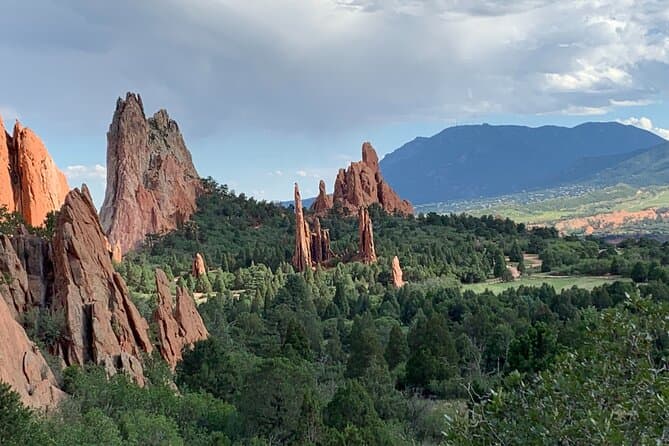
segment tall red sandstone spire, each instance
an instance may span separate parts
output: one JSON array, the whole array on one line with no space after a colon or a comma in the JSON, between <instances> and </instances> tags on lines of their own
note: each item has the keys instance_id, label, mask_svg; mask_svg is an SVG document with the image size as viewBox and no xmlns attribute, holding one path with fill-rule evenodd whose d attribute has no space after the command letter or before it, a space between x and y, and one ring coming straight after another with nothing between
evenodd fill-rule
<instances>
[{"instance_id":1,"label":"tall red sandstone spire","mask_svg":"<svg viewBox=\"0 0 669 446\"><path fill-rule=\"evenodd\" d=\"M0 205L5 205L10 212L18 211L29 225L40 226L44 223L47 214L60 208L69 189L65 176L56 166L40 138L31 129L23 127L17 120L11 137L7 132L0 116Z\"/></svg>"},{"instance_id":2,"label":"tall red sandstone spire","mask_svg":"<svg viewBox=\"0 0 669 446\"><path fill-rule=\"evenodd\" d=\"M362 262L370 264L377 262L377 257L375 251L373 233L373 227L372 222L366 207L360 207L358 212L359 222L359 257Z\"/></svg>"},{"instance_id":3,"label":"tall red sandstone spire","mask_svg":"<svg viewBox=\"0 0 669 446\"><path fill-rule=\"evenodd\" d=\"M201 190L200 179L176 122L170 119L165 109L158 111L153 117L146 119L140 95L128 93L125 100L119 98L107 136L107 187L104 202L100 212L102 225L112 245L120 243L122 254L139 246L146 235L171 231L188 219L196 211L196 200Z\"/></svg>"},{"instance_id":4,"label":"tall red sandstone spire","mask_svg":"<svg viewBox=\"0 0 669 446\"><path fill-rule=\"evenodd\" d=\"M311 239L311 232L308 224L305 218L298 184L295 182L294 191L296 228L295 252L293 258L293 265L297 271L304 271L312 266L311 247L310 243Z\"/></svg>"}]
</instances>

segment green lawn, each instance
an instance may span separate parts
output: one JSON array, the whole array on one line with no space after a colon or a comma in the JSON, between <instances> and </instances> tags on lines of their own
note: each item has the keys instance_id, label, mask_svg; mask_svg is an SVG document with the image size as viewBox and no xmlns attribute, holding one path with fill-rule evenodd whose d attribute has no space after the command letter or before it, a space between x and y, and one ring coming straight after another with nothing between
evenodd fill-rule
<instances>
[{"instance_id":1,"label":"green lawn","mask_svg":"<svg viewBox=\"0 0 669 446\"><path fill-rule=\"evenodd\" d=\"M529 276L525 276L512 282L482 283L463 285L463 290L471 290L478 293L489 290L496 294L510 288L516 288L522 285L529 286L540 286L545 283L551 285L558 291L575 286L589 290L597 286L611 283L617 280L622 281L629 281L629 279L623 278L616 276L597 277L591 276L551 276L543 274L536 274Z\"/></svg>"}]
</instances>

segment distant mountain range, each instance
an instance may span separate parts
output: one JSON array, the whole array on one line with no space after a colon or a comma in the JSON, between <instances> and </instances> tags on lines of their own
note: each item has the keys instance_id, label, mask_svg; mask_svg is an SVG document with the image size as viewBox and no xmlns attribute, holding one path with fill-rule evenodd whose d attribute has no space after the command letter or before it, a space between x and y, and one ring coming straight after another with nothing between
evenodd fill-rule
<instances>
[{"instance_id":1,"label":"distant mountain range","mask_svg":"<svg viewBox=\"0 0 669 446\"><path fill-rule=\"evenodd\" d=\"M603 123L585 123L572 128L554 126L532 127L505 125L498 126L485 124L450 127L431 137L419 137L384 157L380 164L384 177L400 196L417 204L463 200L497 196L572 184L587 183L602 186L623 182L639 186L644 185L669 183L669 143L657 135L642 129L613 122Z\"/></svg>"}]
</instances>

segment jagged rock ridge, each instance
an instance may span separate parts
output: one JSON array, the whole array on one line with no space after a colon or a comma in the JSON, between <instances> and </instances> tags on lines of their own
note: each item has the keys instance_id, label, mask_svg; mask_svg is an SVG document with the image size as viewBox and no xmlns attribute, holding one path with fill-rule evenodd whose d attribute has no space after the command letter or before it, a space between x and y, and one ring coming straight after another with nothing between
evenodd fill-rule
<instances>
[{"instance_id":1,"label":"jagged rock ridge","mask_svg":"<svg viewBox=\"0 0 669 446\"><path fill-rule=\"evenodd\" d=\"M170 119L166 110L160 110L150 118L146 118L141 98L138 94L128 93L125 100L118 98L115 112L107 136L107 187L104 201L100 214L102 225L112 245L120 243L122 254L138 247L148 234L163 233L174 229L190 218L196 209L196 200L202 189L200 179L176 122Z\"/></svg>"},{"instance_id":2,"label":"jagged rock ridge","mask_svg":"<svg viewBox=\"0 0 669 446\"><path fill-rule=\"evenodd\" d=\"M35 226L41 226L49 213L60 208L69 189L65 175L56 166L40 138L31 129L23 127L17 120L12 135L7 134L1 116L0 118L0 206L5 205L10 212L19 212L28 224Z\"/></svg>"},{"instance_id":3,"label":"jagged rock ridge","mask_svg":"<svg viewBox=\"0 0 669 446\"><path fill-rule=\"evenodd\" d=\"M114 270L109 252L106 248L106 240L88 189L84 186L81 191L75 189L69 193L58 216L53 243L53 258L55 277L55 296L53 306L55 311L64 311L67 335L60 346L60 354L67 365L91 363L102 364L110 374L120 370L132 375L139 383L143 383L142 354L151 352L153 348L149 338L147 322L141 316L129 297L129 292L121 276Z\"/></svg>"},{"instance_id":4,"label":"jagged rock ridge","mask_svg":"<svg viewBox=\"0 0 669 446\"><path fill-rule=\"evenodd\" d=\"M335 207L339 206L349 214L355 215L359 208L368 206L377 203L387 212L408 215L413 213L413 206L407 200L402 200L384 180L379 168L378 157L375 150L369 142L365 142L362 146L362 161L352 163L346 170L340 169L336 177L332 202ZM320 200L319 209L324 207L325 200Z\"/></svg>"},{"instance_id":5,"label":"jagged rock ridge","mask_svg":"<svg viewBox=\"0 0 669 446\"><path fill-rule=\"evenodd\" d=\"M308 222L305 216L298 184L295 183L294 195L295 201L296 230L295 245L295 252L292 260L293 265L297 271L303 271L316 265L325 263L335 256L330 247L330 237L329 230L321 227L320 221L316 216L314 219L314 231L312 231Z\"/></svg>"}]
</instances>

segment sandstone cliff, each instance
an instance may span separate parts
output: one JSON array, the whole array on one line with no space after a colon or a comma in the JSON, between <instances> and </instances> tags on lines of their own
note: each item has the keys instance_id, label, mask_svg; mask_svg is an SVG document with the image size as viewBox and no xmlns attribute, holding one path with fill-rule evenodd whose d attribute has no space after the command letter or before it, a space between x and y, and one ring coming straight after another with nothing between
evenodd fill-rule
<instances>
[{"instance_id":1,"label":"sandstone cliff","mask_svg":"<svg viewBox=\"0 0 669 446\"><path fill-rule=\"evenodd\" d=\"M0 381L8 383L19 395L24 404L37 408L53 408L66 396L58 387L56 380L46 361L36 345L29 339L23 327L14 319L10 310L0 294L0 348Z\"/></svg>"},{"instance_id":2,"label":"sandstone cliff","mask_svg":"<svg viewBox=\"0 0 669 446\"><path fill-rule=\"evenodd\" d=\"M154 314L154 319L158 327L159 350L162 356L173 370L182 358L182 352L184 348L192 348L195 342L206 339L208 335L206 328L196 308L192 298L185 289L178 287L177 292L177 301L176 308L174 307L167 277L162 270L157 269L155 274L158 300L158 304Z\"/></svg>"},{"instance_id":3,"label":"sandstone cliff","mask_svg":"<svg viewBox=\"0 0 669 446\"><path fill-rule=\"evenodd\" d=\"M55 295L53 308L64 312L65 316L67 336L60 346L60 354L67 365L91 363L102 364L110 374L120 371L128 373L140 384L144 383L141 355L153 351L148 332L148 325L129 298L129 292L121 276L114 271L103 233L91 198L85 185L81 191L75 189L68 194L57 221L53 243L53 258L55 277Z\"/></svg>"},{"instance_id":4,"label":"sandstone cliff","mask_svg":"<svg viewBox=\"0 0 669 446\"><path fill-rule=\"evenodd\" d=\"M166 232L175 229L196 211L196 200L201 191L200 179L176 122L170 119L165 109L158 111L153 117L146 119L140 95L128 93L125 100L118 98L115 112L107 136L107 187L104 201L100 214L102 225L112 245L119 243L123 254L139 246L146 235Z\"/></svg>"},{"instance_id":5,"label":"sandstone cliff","mask_svg":"<svg viewBox=\"0 0 669 446\"><path fill-rule=\"evenodd\" d=\"M373 233L373 224L366 207L360 207L358 212L359 224L359 248L358 252L359 260L368 264L374 263L378 260L375 251Z\"/></svg>"},{"instance_id":6,"label":"sandstone cliff","mask_svg":"<svg viewBox=\"0 0 669 446\"><path fill-rule=\"evenodd\" d=\"M365 142L362 147L362 161L351 163L347 170L340 169L336 178L333 197L333 203L342 207L345 212L354 215L360 207L366 207L377 202L387 213L397 213L407 215L413 213L413 206L407 201L400 198L384 180L379 169L378 157L370 142Z\"/></svg>"},{"instance_id":7,"label":"sandstone cliff","mask_svg":"<svg viewBox=\"0 0 669 446\"><path fill-rule=\"evenodd\" d=\"M40 138L31 130L16 122L11 137L6 131L0 117L0 205L5 205L10 212L19 212L24 218L27 223L33 226L42 226L48 213L59 209L69 189L65 176L56 166Z\"/></svg>"}]
</instances>

